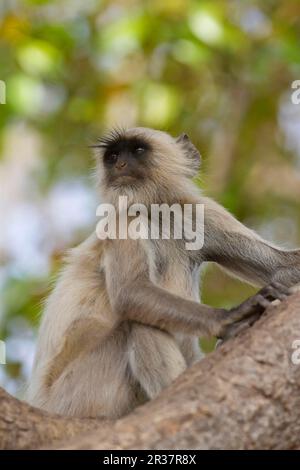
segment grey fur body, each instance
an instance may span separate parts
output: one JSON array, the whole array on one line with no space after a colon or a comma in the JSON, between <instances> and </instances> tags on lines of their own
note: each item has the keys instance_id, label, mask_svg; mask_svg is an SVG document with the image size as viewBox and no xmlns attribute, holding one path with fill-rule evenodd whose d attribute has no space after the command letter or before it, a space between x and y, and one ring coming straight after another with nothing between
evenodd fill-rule
<instances>
[{"instance_id":1,"label":"grey fur body","mask_svg":"<svg viewBox=\"0 0 300 470\"><path fill-rule=\"evenodd\" d=\"M198 341L199 336L214 335L225 338L254 321L272 299L283 298L288 294L286 287L300 282L300 250L284 251L270 244L240 223L223 208L213 201L201 195L190 179L197 170L197 151L186 137L176 140L161 132L139 128L126 131L122 139L138 138L151 144L150 156L152 167L147 169L147 177L140 186L138 181L125 185L119 184L119 180L107 183L107 169L103 164L103 150L98 157L98 176L102 200L117 205L118 196L126 194L130 202L139 202L148 206L152 203L202 203L205 207L205 246L199 251L185 251L182 240L98 240L95 234L69 253L64 270L47 302L40 329L34 368L28 391L28 400L34 405L50 412L73 416L94 416L114 418L124 415L146 400L154 398L182 372L201 357ZM228 311L199 304L199 275L203 262L216 262L236 275L254 284L263 285L277 281L284 285L273 284L237 308ZM141 168L139 179L144 178Z\"/></svg>"}]
</instances>

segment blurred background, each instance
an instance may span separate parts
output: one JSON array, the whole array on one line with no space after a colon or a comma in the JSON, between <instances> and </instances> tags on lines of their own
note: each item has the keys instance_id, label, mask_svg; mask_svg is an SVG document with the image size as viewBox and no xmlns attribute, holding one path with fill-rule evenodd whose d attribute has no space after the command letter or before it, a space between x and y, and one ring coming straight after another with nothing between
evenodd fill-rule
<instances>
[{"instance_id":1,"label":"blurred background","mask_svg":"<svg viewBox=\"0 0 300 470\"><path fill-rule=\"evenodd\" d=\"M142 125L169 131L174 135L187 132L203 154L203 165L199 183L207 193L223 204L241 220L267 238L288 247L300 245L300 105L292 104L292 81L300 78L300 4L299 0L223 1L153 0L149 1L59 0L2 0L0 6L0 79L6 83L6 104L0 104L0 339L6 341L7 365L0 365L0 384L13 394L19 394L31 368L36 334L43 300L51 288L51 281L61 266L63 251L81 241L95 228L97 199L91 174L93 160L87 147L103 131L113 125ZM252 287L231 279L213 265L205 271L203 300L211 305L228 307L241 301L254 291ZM209 351L213 342L205 342L204 347Z\"/></svg>"}]
</instances>

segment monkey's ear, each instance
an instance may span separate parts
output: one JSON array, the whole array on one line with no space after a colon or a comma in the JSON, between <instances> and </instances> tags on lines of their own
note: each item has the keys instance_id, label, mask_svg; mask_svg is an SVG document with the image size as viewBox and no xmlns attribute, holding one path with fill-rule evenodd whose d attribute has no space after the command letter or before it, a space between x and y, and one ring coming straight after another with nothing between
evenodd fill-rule
<instances>
[{"instance_id":1,"label":"monkey's ear","mask_svg":"<svg viewBox=\"0 0 300 470\"><path fill-rule=\"evenodd\" d=\"M180 144L188 160L191 164L194 171L195 175L197 174L200 168L201 164L201 156L199 151L198 150L191 141L186 133L182 133L179 137L176 138L176 143Z\"/></svg>"}]
</instances>

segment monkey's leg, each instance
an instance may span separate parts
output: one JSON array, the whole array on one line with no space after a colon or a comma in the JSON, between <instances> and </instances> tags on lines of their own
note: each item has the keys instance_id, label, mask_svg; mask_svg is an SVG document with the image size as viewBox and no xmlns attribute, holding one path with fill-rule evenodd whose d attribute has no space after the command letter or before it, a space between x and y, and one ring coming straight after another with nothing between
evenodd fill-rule
<instances>
[{"instance_id":1,"label":"monkey's leg","mask_svg":"<svg viewBox=\"0 0 300 470\"><path fill-rule=\"evenodd\" d=\"M103 324L96 316L89 316L74 321L65 333L64 340L61 344L60 348L53 358L46 363L42 363L35 378L36 384L28 397L31 404L39 407L49 412L72 416L85 417L102 417L117 418L127 413L140 403L140 398L136 392L136 383L132 375L128 374L128 359L124 353L128 344L128 331L121 325L113 329L103 328Z\"/></svg>"},{"instance_id":2,"label":"monkey's leg","mask_svg":"<svg viewBox=\"0 0 300 470\"><path fill-rule=\"evenodd\" d=\"M144 391L149 399L153 399L160 393L162 389L170 385L175 378L187 368L186 362L174 338L166 332L137 323L133 322L130 336L129 349L129 363L133 375Z\"/></svg>"},{"instance_id":3,"label":"monkey's leg","mask_svg":"<svg viewBox=\"0 0 300 470\"><path fill-rule=\"evenodd\" d=\"M66 332L61 347L56 356L51 359L45 371L45 386L50 387L58 379L68 365L84 352L91 350L98 344L99 344L108 336L109 332L103 328L103 323L95 316L87 316L73 321Z\"/></svg>"}]
</instances>

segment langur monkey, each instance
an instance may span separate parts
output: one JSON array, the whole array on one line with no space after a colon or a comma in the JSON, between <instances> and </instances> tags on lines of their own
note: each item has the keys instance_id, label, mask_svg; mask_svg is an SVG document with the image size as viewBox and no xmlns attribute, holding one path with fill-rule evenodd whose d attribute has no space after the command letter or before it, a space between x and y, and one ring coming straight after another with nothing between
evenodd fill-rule
<instances>
[{"instance_id":1,"label":"langur monkey","mask_svg":"<svg viewBox=\"0 0 300 470\"><path fill-rule=\"evenodd\" d=\"M269 243L239 222L222 207L212 200L203 196L192 180L199 170L200 155L185 133L176 139L164 132L143 128L114 131L94 145L97 164L96 174L102 202L110 203L117 207L119 195L127 195L129 204L140 203L148 207L154 203L203 204L205 213L204 234L204 245L200 250L184 250L183 240L139 240L129 239L101 240L94 234L67 254L66 264L51 295L47 300L40 328L34 367L28 390L28 402L49 412L72 416L117 418L126 414L138 405L156 396L190 365L201 358L198 337L213 336L226 340L253 323L274 299L283 300L290 292L290 287L300 282L300 250L283 250ZM257 294L231 310L210 307L199 302L199 275L203 262L214 262L244 280L264 287Z\"/></svg>"}]
</instances>

